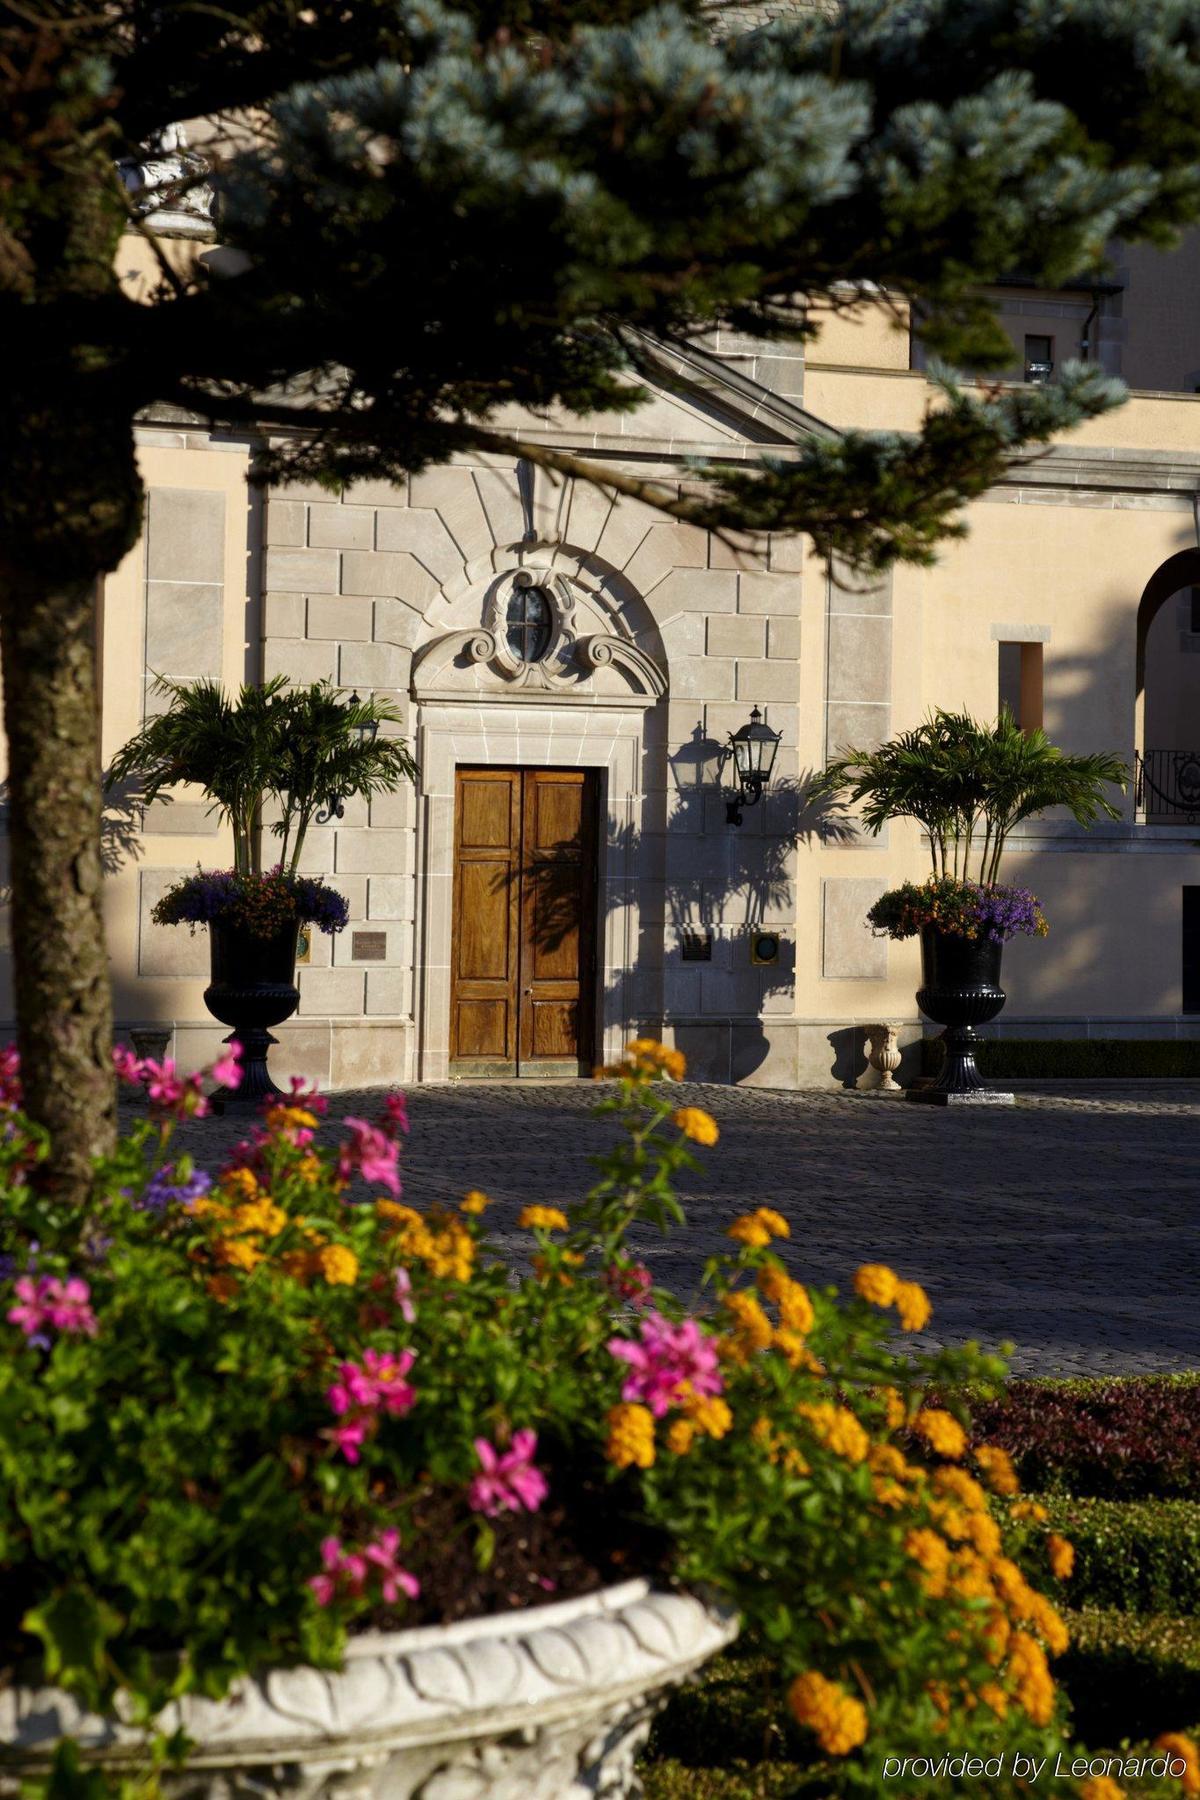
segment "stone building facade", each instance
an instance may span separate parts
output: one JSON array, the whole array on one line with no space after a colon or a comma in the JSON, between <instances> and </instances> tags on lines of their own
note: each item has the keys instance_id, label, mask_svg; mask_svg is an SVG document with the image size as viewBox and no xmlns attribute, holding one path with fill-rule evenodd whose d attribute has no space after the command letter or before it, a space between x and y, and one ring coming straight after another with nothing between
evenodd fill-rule
<instances>
[{"instance_id":1,"label":"stone building facade","mask_svg":"<svg viewBox=\"0 0 1200 1800\"><path fill-rule=\"evenodd\" d=\"M1015 373L1087 349L1136 385L1130 403L1019 470L969 511L970 534L928 571L901 569L878 586L830 573L800 540L775 537L747 550L584 483L552 479L528 462L467 459L394 485L365 482L339 494L301 484L263 494L247 483L257 446L252 436L212 435L176 416L145 418L137 431L149 497L143 541L104 586L98 630L105 758L142 723L154 677L321 680L395 701L421 771L416 787L346 809L310 834L304 863L348 896L352 922L333 940L315 934L274 1065L339 1086L590 1068L638 1030L678 1043L698 1078L786 1087L877 1081L863 1054L869 1028L894 1020L907 1047L921 1037L915 948L872 937L863 914L883 888L928 869L928 851L906 823L875 839L820 816L806 803L805 782L841 745L875 742L941 703L992 716L1004 695L1069 749L1168 752L1156 790L1127 794L1123 820L1087 835L1052 817L1021 833L1004 874L1039 891L1054 927L1049 942L1016 942L1005 956L1010 1003L997 1028L1014 1036L1200 1036L1200 907L1200 762L1193 797L1183 753L1200 748L1200 562L1195 511L1200 490L1200 333L1183 334L1164 294L1189 282L1195 244L1101 294L999 295L1014 341ZM871 307L829 319L805 357L725 335L689 355L651 351L650 404L623 419L504 420L510 428L675 486L691 480L688 458L790 455L806 435L848 427L914 428L931 396L918 356L890 313ZM222 1033L204 1009L206 933L153 925L152 904L180 872L231 862L230 845L194 793L146 810L115 800L105 821L110 933L119 1024L163 1024L185 1066L210 1057ZM592 846L569 877L579 995L564 1000L551 927L504 900L573 779ZM765 799L729 825L730 741L756 706L782 742ZM1138 323L1139 292L1172 324L1170 346ZM562 1053L571 1016L582 1022L575 1061ZM1137 388L1142 362L1157 385Z\"/></svg>"}]
</instances>

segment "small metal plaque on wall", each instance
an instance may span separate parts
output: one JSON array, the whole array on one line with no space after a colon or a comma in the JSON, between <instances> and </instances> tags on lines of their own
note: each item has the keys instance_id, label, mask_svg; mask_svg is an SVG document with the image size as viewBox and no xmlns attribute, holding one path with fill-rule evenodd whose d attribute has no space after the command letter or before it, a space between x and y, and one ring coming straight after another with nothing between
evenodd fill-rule
<instances>
[{"instance_id":1,"label":"small metal plaque on wall","mask_svg":"<svg viewBox=\"0 0 1200 1800\"><path fill-rule=\"evenodd\" d=\"M386 949L387 941L386 932L354 931L352 935L352 956L354 961L367 961L382 962L386 960Z\"/></svg>"},{"instance_id":2,"label":"small metal plaque on wall","mask_svg":"<svg viewBox=\"0 0 1200 1800\"><path fill-rule=\"evenodd\" d=\"M680 935L680 948L681 960L685 962L712 962L712 931L682 931Z\"/></svg>"},{"instance_id":3,"label":"small metal plaque on wall","mask_svg":"<svg viewBox=\"0 0 1200 1800\"><path fill-rule=\"evenodd\" d=\"M301 925L298 930L296 960L297 965L307 965L311 963L313 925L305 923Z\"/></svg>"},{"instance_id":4,"label":"small metal plaque on wall","mask_svg":"<svg viewBox=\"0 0 1200 1800\"><path fill-rule=\"evenodd\" d=\"M753 965L772 965L778 963L780 954L780 940L777 932L755 932L751 939L751 953L750 960Z\"/></svg>"}]
</instances>

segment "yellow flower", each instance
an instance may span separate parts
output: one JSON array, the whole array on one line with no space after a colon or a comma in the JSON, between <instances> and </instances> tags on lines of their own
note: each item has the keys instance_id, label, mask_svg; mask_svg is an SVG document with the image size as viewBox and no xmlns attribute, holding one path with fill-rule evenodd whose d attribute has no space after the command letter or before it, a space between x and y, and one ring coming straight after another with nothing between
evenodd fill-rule
<instances>
[{"instance_id":1,"label":"yellow flower","mask_svg":"<svg viewBox=\"0 0 1200 1800\"><path fill-rule=\"evenodd\" d=\"M300 1159L296 1166L296 1173L305 1181L310 1183L319 1179L323 1172L321 1161L315 1154L309 1152Z\"/></svg>"},{"instance_id":2,"label":"yellow flower","mask_svg":"<svg viewBox=\"0 0 1200 1800\"><path fill-rule=\"evenodd\" d=\"M719 1139L719 1129L714 1119L705 1110L695 1107L684 1107L673 1113L673 1122L688 1139L704 1146L713 1146Z\"/></svg>"},{"instance_id":3,"label":"yellow flower","mask_svg":"<svg viewBox=\"0 0 1200 1800\"><path fill-rule=\"evenodd\" d=\"M219 1185L228 1198L250 1201L257 1197L260 1190L256 1175L249 1169L241 1167L224 1172Z\"/></svg>"},{"instance_id":4,"label":"yellow flower","mask_svg":"<svg viewBox=\"0 0 1200 1800\"><path fill-rule=\"evenodd\" d=\"M732 1427L733 1420L731 1410L722 1398L698 1396L688 1391L682 1403L682 1409L688 1422L701 1434L716 1439L724 1437Z\"/></svg>"},{"instance_id":5,"label":"yellow flower","mask_svg":"<svg viewBox=\"0 0 1200 1800\"><path fill-rule=\"evenodd\" d=\"M776 1210L761 1206L756 1208L754 1216L760 1223L764 1225L771 1235L778 1238L789 1238L791 1234L789 1222Z\"/></svg>"},{"instance_id":6,"label":"yellow flower","mask_svg":"<svg viewBox=\"0 0 1200 1800\"><path fill-rule=\"evenodd\" d=\"M1013 1680L1016 1699L1035 1724L1045 1726L1050 1723L1053 1711L1055 1689L1042 1648L1035 1639L1024 1633L1013 1633L1010 1646L1008 1668Z\"/></svg>"},{"instance_id":7,"label":"yellow flower","mask_svg":"<svg viewBox=\"0 0 1200 1800\"><path fill-rule=\"evenodd\" d=\"M963 1456L967 1446L966 1435L962 1426L945 1410L921 1408L916 1415L912 1423L913 1430L926 1441L930 1448L938 1454L952 1459Z\"/></svg>"},{"instance_id":8,"label":"yellow flower","mask_svg":"<svg viewBox=\"0 0 1200 1800\"><path fill-rule=\"evenodd\" d=\"M752 1215L748 1214L738 1217L727 1230L726 1234L729 1238L750 1248L764 1248L771 1242L771 1235L767 1228Z\"/></svg>"},{"instance_id":9,"label":"yellow flower","mask_svg":"<svg viewBox=\"0 0 1200 1800\"><path fill-rule=\"evenodd\" d=\"M893 1387L885 1387L878 1396L883 1400L885 1407L886 1423L889 1430L897 1430L905 1425L907 1418L907 1409L905 1401L900 1391Z\"/></svg>"},{"instance_id":10,"label":"yellow flower","mask_svg":"<svg viewBox=\"0 0 1200 1800\"><path fill-rule=\"evenodd\" d=\"M460 1210L466 1214L475 1215L482 1214L491 1203L489 1197L480 1190L470 1190L465 1195L460 1204Z\"/></svg>"},{"instance_id":11,"label":"yellow flower","mask_svg":"<svg viewBox=\"0 0 1200 1800\"><path fill-rule=\"evenodd\" d=\"M275 1105L268 1109L266 1116L267 1125L281 1130L302 1129L316 1129L319 1124L318 1118L305 1108Z\"/></svg>"},{"instance_id":12,"label":"yellow flower","mask_svg":"<svg viewBox=\"0 0 1200 1800\"><path fill-rule=\"evenodd\" d=\"M605 1452L607 1459L619 1469L635 1465L644 1469L651 1467L655 1461L654 1418L647 1407L635 1403L618 1403L607 1412L608 1438Z\"/></svg>"},{"instance_id":13,"label":"yellow flower","mask_svg":"<svg viewBox=\"0 0 1200 1800\"><path fill-rule=\"evenodd\" d=\"M1003 1719L1008 1711L1009 1699L1003 1688L996 1682L985 1682L979 1687L978 1696L993 1712L998 1718Z\"/></svg>"},{"instance_id":14,"label":"yellow flower","mask_svg":"<svg viewBox=\"0 0 1200 1800\"><path fill-rule=\"evenodd\" d=\"M846 1755L865 1741L868 1729L867 1713L863 1705L839 1684L828 1679L816 1671L808 1671L794 1678L788 1689L788 1703L797 1722L813 1731L822 1748L830 1755Z\"/></svg>"},{"instance_id":15,"label":"yellow flower","mask_svg":"<svg viewBox=\"0 0 1200 1800\"><path fill-rule=\"evenodd\" d=\"M996 1493L1002 1496L1012 1496L1019 1493L1020 1485L1011 1458L1006 1450L999 1446L984 1444L973 1450L973 1459L980 1470L987 1485Z\"/></svg>"},{"instance_id":16,"label":"yellow flower","mask_svg":"<svg viewBox=\"0 0 1200 1800\"><path fill-rule=\"evenodd\" d=\"M870 1447L870 1440L854 1414L844 1407L827 1402L797 1405L796 1413L807 1422L815 1437L826 1449L856 1464L865 1461Z\"/></svg>"},{"instance_id":17,"label":"yellow flower","mask_svg":"<svg viewBox=\"0 0 1200 1800\"><path fill-rule=\"evenodd\" d=\"M909 1531L904 1540L905 1551L924 1571L923 1586L930 1597L940 1597L946 1590L949 1576L950 1550L944 1539L936 1532L926 1527L920 1527Z\"/></svg>"},{"instance_id":18,"label":"yellow flower","mask_svg":"<svg viewBox=\"0 0 1200 1800\"><path fill-rule=\"evenodd\" d=\"M1162 1734L1154 1740L1153 1748L1165 1751L1169 1756L1184 1761L1186 1765L1184 1773L1178 1777L1182 1792L1186 1795L1200 1795L1200 1749L1192 1738L1182 1733L1170 1732Z\"/></svg>"},{"instance_id":19,"label":"yellow flower","mask_svg":"<svg viewBox=\"0 0 1200 1800\"><path fill-rule=\"evenodd\" d=\"M1046 1540L1046 1548L1051 1570L1056 1579L1063 1581L1067 1580L1073 1572L1075 1561L1075 1550L1070 1541L1056 1533L1050 1533Z\"/></svg>"},{"instance_id":20,"label":"yellow flower","mask_svg":"<svg viewBox=\"0 0 1200 1800\"><path fill-rule=\"evenodd\" d=\"M878 1307L889 1307L893 1302L899 1280L891 1269L881 1264L864 1264L857 1270L853 1279L854 1289L860 1296Z\"/></svg>"},{"instance_id":21,"label":"yellow flower","mask_svg":"<svg viewBox=\"0 0 1200 1800\"><path fill-rule=\"evenodd\" d=\"M219 1238L214 1247L218 1262L227 1266L237 1268L249 1273L263 1260L263 1252L247 1238Z\"/></svg>"},{"instance_id":22,"label":"yellow flower","mask_svg":"<svg viewBox=\"0 0 1200 1800\"><path fill-rule=\"evenodd\" d=\"M979 1552L986 1557L993 1557L999 1554L1002 1546L1002 1538L1000 1528L994 1519L985 1513L972 1513L967 1515L964 1532L965 1539Z\"/></svg>"},{"instance_id":23,"label":"yellow flower","mask_svg":"<svg viewBox=\"0 0 1200 1800\"><path fill-rule=\"evenodd\" d=\"M743 1289L724 1295L724 1306L733 1318L736 1327L733 1349L734 1359L739 1360L746 1354L768 1348L774 1339L774 1329L767 1315L754 1295Z\"/></svg>"},{"instance_id":24,"label":"yellow flower","mask_svg":"<svg viewBox=\"0 0 1200 1800\"><path fill-rule=\"evenodd\" d=\"M684 1455L690 1451L697 1432L697 1426L689 1420L680 1418L673 1421L668 1428L666 1436L667 1448L676 1455Z\"/></svg>"},{"instance_id":25,"label":"yellow flower","mask_svg":"<svg viewBox=\"0 0 1200 1800\"><path fill-rule=\"evenodd\" d=\"M1022 1499L1014 1502L1010 1510L1013 1519L1019 1521L1030 1521L1038 1523L1045 1523L1049 1516L1046 1508L1039 1502L1029 1499Z\"/></svg>"},{"instance_id":26,"label":"yellow flower","mask_svg":"<svg viewBox=\"0 0 1200 1800\"><path fill-rule=\"evenodd\" d=\"M522 1229L561 1230L568 1230L568 1220L562 1211L556 1207L540 1205L528 1205L522 1209L518 1222Z\"/></svg>"},{"instance_id":27,"label":"yellow flower","mask_svg":"<svg viewBox=\"0 0 1200 1800\"><path fill-rule=\"evenodd\" d=\"M933 1310L924 1289L917 1282L901 1281L895 1286L894 1301L902 1329L914 1332L921 1331L928 1323Z\"/></svg>"},{"instance_id":28,"label":"yellow flower","mask_svg":"<svg viewBox=\"0 0 1200 1800\"><path fill-rule=\"evenodd\" d=\"M189 1209L193 1216L199 1218L210 1218L216 1221L226 1221L230 1216L230 1209L219 1201L207 1197L201 1196L189 1203Z\"/></svg>"},{"instance_id":29,"label":"yellow flower","mask_svg":"<svg viewBox=\"0 0 1200 1800\"><path fill-rule=\"evenodd\" d=\"M1108 1776L1102 1775L1087 1778L1078 1789L1079 1800L1124 1800L1124 1790Z\"/></svg>"},{"instance_id":30,"label":"yellow flower","mask_svg":"<svg viewBox=\"0 0 1200 1800\"><path fill-rule=\"evenodd\" d=\"M792 1279L775 1263L769 1263L758 1271L757 1281L760 1291L767 1300L776 1305L779 1311L781 1325L791 1332L805 1334L812 1329L815 1319L811 1299L804 1285Z\"/></svg>"},{"instance_id":31,"label":"yellow flower","mask_svg":"<svg viewBox=\"0 0 1200 1800\"><path fill-rule=\"evenodd\" d=\"M956 1467L944 1467L936 1470L932 1478L933 1487L939 1493L951 1496L970 1511L987 1513L987 1496L978 1482L964 1470Z\"/></svg>"},{"instance_id":32,"label":"yellow flower","mask_svg":"<svg viewBox=\"0 0 1200 1800\"><path fill-rule=\"evenodd\" d=\"M288 1216L282 1208L264 1196L256 1201L240 1205L235 1209L233 1217L237 1228L242 1231L257 1232L267 1236L277 1236L288 1224Z\"/></svg>"},{"instance_id":33,"label":"yellow flower","mask_svg":"<svg viewBox=\"0 0 1200 1800\"><path fill-rule=\"evenodd\" d=\"M622 1062L596 1071L597 1075L608 1075L630 1079L654 1079L663 1073L678 1081L682 1080L686 1071L686 1059L681 1051L668 1048L656 1040L647 1038L638 1038L626 1045Z\"/></svg>"},{"instance_id":34,"label":"yellow flower","mask_svg":"<svg viewBox=\"0 0 1200 1800\"><path fill-rule=\"evenodd\" d=\"M359 1270L358 1258L351 1249L338 1245L327 1245L316 1253L317 1265L326 1282L331 1285L353 1285L357 1278Z\"/></svg>"},{"instance_id":35,"label":"yellow flower","mask_svg":"<svg viewBox=\"0 0 1200 1800\"><path fill-rule=\"evenodd\" d=\"M389 1224L401 1227L421 1224L421 1214L411 1207L381 1197L375 1201L377 1216Z\"/></svg>"}]
</instances>

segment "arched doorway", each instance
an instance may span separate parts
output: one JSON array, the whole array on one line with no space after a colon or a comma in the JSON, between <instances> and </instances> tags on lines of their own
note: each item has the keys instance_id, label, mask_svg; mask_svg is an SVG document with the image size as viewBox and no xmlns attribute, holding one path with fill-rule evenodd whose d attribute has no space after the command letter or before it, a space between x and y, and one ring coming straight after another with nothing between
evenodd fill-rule
<instances>
[{"instance_id":1,"label":"arched doorway","mask_svg":"<svg viewBox=\"0 0 1200 1800\"><path fill-rule=\"evenodd\" d=\"M1135 737L1137 757L1135 801L1137 819L1150 823L1195 823L1200 817L1200 548L1178 552L1159 567L1144 590L1137 614Z\"/></svg>"}]
</instances>

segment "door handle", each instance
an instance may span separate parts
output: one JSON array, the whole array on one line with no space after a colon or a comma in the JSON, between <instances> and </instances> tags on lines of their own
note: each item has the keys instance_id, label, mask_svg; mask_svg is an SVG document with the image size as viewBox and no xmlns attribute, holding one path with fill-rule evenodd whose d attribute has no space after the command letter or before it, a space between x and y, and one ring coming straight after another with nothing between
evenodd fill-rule
<instances>
[{"instance_id":1,"label":"door handle","mask_svg":"<svg viewBox=\"0 0 1200 1800\"><path fill-rule=\"evenodd\" d=\"M532 987L527 987L523 989L524 996L532 996Z\"/></svg>"}]
</instances>

